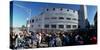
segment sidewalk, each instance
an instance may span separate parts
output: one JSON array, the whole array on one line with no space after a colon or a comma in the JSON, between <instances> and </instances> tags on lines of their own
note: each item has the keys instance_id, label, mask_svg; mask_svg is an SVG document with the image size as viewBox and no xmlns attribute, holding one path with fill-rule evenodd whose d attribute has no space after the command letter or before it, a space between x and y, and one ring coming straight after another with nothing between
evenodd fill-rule
<instances>
[{"instance_id":1,"label":"sidewalk","mask_svg":"<svg viewBox=\"0 0 100 50\"><path fill-rule=\"evenodd\" d=\"M44 48L49 46L46 44L41 43L39 48ZM37 48L37 46L35 45L31 48Z\"/></svg>"}]
</instances>

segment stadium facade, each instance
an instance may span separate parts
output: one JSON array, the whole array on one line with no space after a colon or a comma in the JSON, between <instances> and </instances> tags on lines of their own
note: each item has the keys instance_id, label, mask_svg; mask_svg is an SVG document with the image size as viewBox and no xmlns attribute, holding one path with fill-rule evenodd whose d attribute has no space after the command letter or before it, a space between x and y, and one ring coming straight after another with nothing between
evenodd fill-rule
<instances>
[{"instance_id":1,"label":"stadium facade","mask_svg":"<svg viewBox=\"0 0 100 50\"><path fill-rule=\"evenodd\" d=\"M67 31L65 32L72 30L74 30L80 28L85 28L86 25L84 24L86 24L85 21L87 18L86 10L87 12L86 7L86 6L81 5L80 10L75 10L63 8L43 8L43 12L41 12L38 16L34 16L28 19L27 22L27 27L28 31L38 32L39 31L46 31L48 32L51 31L49 32L54 31Z\"/></svg>"}]
</instances>

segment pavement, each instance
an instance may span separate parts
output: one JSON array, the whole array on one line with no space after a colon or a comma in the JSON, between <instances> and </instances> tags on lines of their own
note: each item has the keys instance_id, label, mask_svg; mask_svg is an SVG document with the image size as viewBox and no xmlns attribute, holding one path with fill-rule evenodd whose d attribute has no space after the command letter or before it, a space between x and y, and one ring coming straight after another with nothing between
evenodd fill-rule
<instances>
[{"instance_id":1,"label":"pavement","mask_svg":"<svg viewBox=\"0 0 100 50\"><path fill-rule=\"evenodd\" d=\"M41 43L39 48L43 48L48 47L48 45L43 43ZM36 44L35 46L34 44L32 48L37 48Z\"/></svg>"}]
</instances>

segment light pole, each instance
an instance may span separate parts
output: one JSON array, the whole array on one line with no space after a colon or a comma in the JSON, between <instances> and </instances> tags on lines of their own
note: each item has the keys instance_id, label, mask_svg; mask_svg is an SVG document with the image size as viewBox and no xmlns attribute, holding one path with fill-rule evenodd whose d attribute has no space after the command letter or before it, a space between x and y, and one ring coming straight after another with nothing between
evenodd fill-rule
<instances>
[{"instance_id":1,"label":"light pole","mask_svg":"<svg viewBox=\"0 0 100 50\"><path fill-rule=\"evenodd\" d=\"M27 17L27 24L26 22L27 29L28 34L29 33L29 29L30 25L29 19Z\"/></svg>"},{"instance_id":2,"label":"light pole","mask_svg":"<svg viewBox=\"0 0 100 50\"><path fill-rule=\"evenodd\" d=\"M29 14L27 20L26 18L27 21L26 22L27 32L29 33L30 22L29 24L28 20L29 22L29 17L31 17L31 9L21 5L17 4L12 4L14 5L20 8L21 8Z\"/></svg>"}]
</instances>

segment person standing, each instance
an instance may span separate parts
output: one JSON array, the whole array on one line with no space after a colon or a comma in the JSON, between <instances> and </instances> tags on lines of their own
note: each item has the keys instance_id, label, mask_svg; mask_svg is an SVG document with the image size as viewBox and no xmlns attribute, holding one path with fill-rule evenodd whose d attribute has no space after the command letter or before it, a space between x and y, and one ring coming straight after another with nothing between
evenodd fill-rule
<instances>
[{"instance_id":1,"label":"person standing","mask_svg":"<svg viewBox=\"0 0 100 50\"><path fill-rule=\"evenodd\" d=\"M82 44L84 44L84 42L82 36L81 37L78 33L75 37L76 46L77 45Z\"/></svg>"},{"instance_id":2,"label":"person standing","mask_svg":"<svg viewBox=\"0 0 100 50\"><path fill-rule=\"evenodd\" d=\"M11 49L15 49L16 47L16 40L18 36L19 35L15 34L15 32L11 32L10 35L10 47Z\"/></svg>"},{"instance_id":3,"label":"person standing","mask_svg":"<svg viewBox=\"0 0 100 50\"><path fill-rule=\"evenodd\" d=\"M24 48L24 41L25 43L24 38L24 34L23 36L22 32L20 32L17 39L16 40L16 47L19 48Z\"/></svg>"},{"instance_id":4,"label":"person standing","mask_svg":"<svg viewBox=\"0 0 100 50\"><path fill-rule=\"evenodd\" d=\"M64 46L70 45L69 44L69 37L64 34L63 33L62 44Z\"/></svg>"},{"instance_id":5,"label":"person standing","mask_svg":"<svg viewBox=\"0 0 100 50\"><path fill-rule=\"evenodd\" d=\"M37 36L37 48L41 47L40 46L41 41L42 37L41 38L41 33L37 33L36 38Z\"/></svg>"},{"instance_id":6,"label":"person standing","mask_svg":"<svg viewBox=\"0 0 100 50\"><path fill-rule=\"evenodd\" d=\"M60 35L57 35L56 40L56 45L57 47L62 46L62 42L59 36Z\"/></svg>"}]
</instances>

